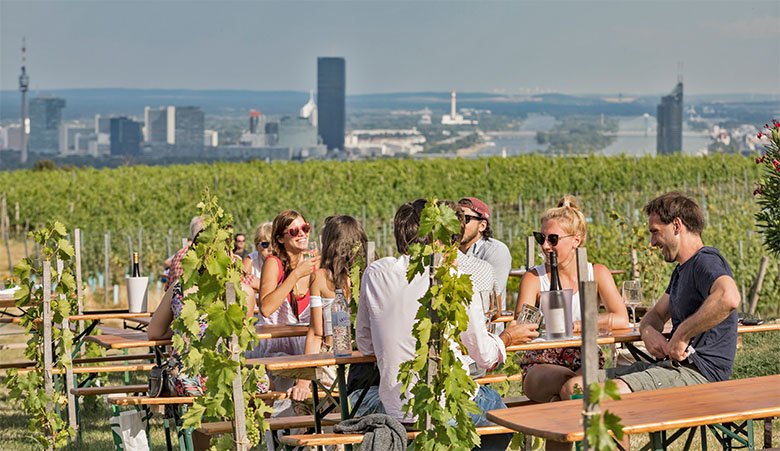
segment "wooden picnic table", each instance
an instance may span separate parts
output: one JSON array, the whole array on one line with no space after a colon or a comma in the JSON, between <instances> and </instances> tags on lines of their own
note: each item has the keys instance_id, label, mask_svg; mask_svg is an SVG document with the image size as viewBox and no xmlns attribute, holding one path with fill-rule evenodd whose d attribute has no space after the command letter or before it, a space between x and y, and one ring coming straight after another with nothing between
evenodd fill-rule
<instances>
[{"instance_id":1,"label":"wooden picnic table","mask_svg":"<svg viewBox=\"0 0 780 451\"><path fill-rule=\"evenodd\" d=\"M768 376L625 394L620 400L606 400L601 405L601 411L607 410L619 416L625 434L649 433L658 435L662 431L771 417L780 415L780 375ZM580 399L559 402L536 404L491 411L487 413L487 418L495 423L520 432L560 442L571 442L583 439L582 412L583 404ZM654 437L653 443L657 444L660 437Z\"/></svg>"}]
</instances>

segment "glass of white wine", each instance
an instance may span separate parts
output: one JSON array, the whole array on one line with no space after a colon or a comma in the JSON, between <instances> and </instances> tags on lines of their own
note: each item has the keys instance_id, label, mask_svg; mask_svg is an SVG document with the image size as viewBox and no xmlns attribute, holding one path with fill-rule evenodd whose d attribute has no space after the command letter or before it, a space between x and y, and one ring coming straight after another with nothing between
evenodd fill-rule
<instances>
[{"instance_id":1,"label":"glass of white wine","mask_svg":"<svg viewBox=\"0 0 780 451\"><path fill-rule=\"evenodd\" d=\"M622 297L625 304L631 309L632 314L631 318L634 330L639 326L636 323L636 315L635 310L637 306L641 305L642 301L642 295L641 284L639 280L629 280L623 282L622 291Z\"/></svg>"},{"instance_id":2,"label":"glass of white wine","mask_svg":"<svg viewBox=\"0 0 780 451\"><path fill-rule=\"evenodd\" d=\"M498 307L497 298L493 290L486 291L481 291L480 294L481 299L487 328L489 332L493 333L495 329L495 325L492 321L498 312Z\"/></svg>"},{"instance_id":3,"label":"glass of white wine","mask_svg":"<svg viewBox=\"0 0 780 451\"><path fill-rule=\"evenodd\" d=\"M307 248L303 253L303 257L306 259L311 259L317 256L318 252L318 243L315 241L309 241L307 247Z\"/></svg>"}]
</instances>

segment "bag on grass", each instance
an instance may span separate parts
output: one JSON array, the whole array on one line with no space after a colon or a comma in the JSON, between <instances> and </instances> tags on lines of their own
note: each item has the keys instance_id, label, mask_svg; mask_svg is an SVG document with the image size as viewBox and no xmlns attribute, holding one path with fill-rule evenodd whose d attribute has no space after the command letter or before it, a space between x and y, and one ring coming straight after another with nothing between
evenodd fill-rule
<instances>
[{"instance_id":1,"label":"bag on grass","mask_svg":"<svg viewBox=\"0 0 780 451\"><path fill-rule=\"evenodd\" d=\"M121 411L118 416L113 416L111 420L111 428L116 448L126 451L150 451L147 433L148 417L145 412L136 410Z\"/></svg>"}]
</instances>

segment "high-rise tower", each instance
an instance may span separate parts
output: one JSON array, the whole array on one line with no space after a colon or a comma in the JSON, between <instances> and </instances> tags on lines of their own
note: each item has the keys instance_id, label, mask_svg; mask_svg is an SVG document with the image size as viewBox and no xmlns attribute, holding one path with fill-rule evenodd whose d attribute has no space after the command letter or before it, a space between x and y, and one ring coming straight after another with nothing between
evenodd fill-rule
<instances>
[{"instance_id":1,"label":"high-rise tower","mask_svg":"<svg viewBox=\"0 0 780 451\"><path fill-rule=\"evenodd\" d=\"M319 134L328 150L344 150L345 116L345 59L341 57L320 57L317 61L317 73L318 85L317 96L318 118L318 128Z\"/></svg>"},{"instance_id":2,"label":"high-rise tower","mask_svg":"<svg viewBox=\"0 0 780 451\"><path fill-rule=\"evenodd\" d=\"M29 85L29 78L26 72L26 48L25 37L22 40L22 59L21 74L19 78L19 89L21 93L21 124L20 128L21 132L21 148L20 163L26 163L28 158L27 153L27 113L26 108L27 106L26 95Z\"/></svg>"},{"instance_id":3,"label":"high-rise tower","mask_svg":"<svg viewBox=\"0 0 780 451\"><path fill-rule=\"evenodd\" d=\"M657 108L657 154L668 154L682 151L683 91L683 84L681 79L669 95L662 97L661 102Z\"/></svg>"}]
</instances>

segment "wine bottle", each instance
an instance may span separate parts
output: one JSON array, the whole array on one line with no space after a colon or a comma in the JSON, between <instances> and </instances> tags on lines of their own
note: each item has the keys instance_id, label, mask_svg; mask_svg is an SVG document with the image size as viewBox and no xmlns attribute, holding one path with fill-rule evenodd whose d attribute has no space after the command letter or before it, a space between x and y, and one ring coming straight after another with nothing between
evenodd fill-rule
<instances>
[{"instance_id":1,"label":"wine bottle","mask_svg":"<svg viewBox=\"0 0 780 451\"><path fill-rule=\"evenodd\" d=\"M342 289L335 289L335 298L331 307L333 340L333 349L335 357L346 356L351 356L352 352L351 326L350 315L350 309Z\"/></svg>"},{"instance_id":2,"label":"wine bottle","mask_svg":"<svg viewBox=\"0 0 780 451\"><path fill-rule=\"evenodd\" d=\"M132 256L133 260L132 265L132 277L141 277L140 271L139 260L139 256L137 252L133 252Z\"/></svg>"},{"instance_id":3,"label":"wine bottle","mask_svg":"<svg viewBox=\"0 0 780 451\"><path fill-rule=\"evenodd\" d=\"M545 326L546 334L548 339L561 339L566 337L565 300L565 296L562 290L559 276L557 254L554 250L549 253L550 271L550 285L549 302L547 310L545 314Z\"/></svg>"}]
</instances>

